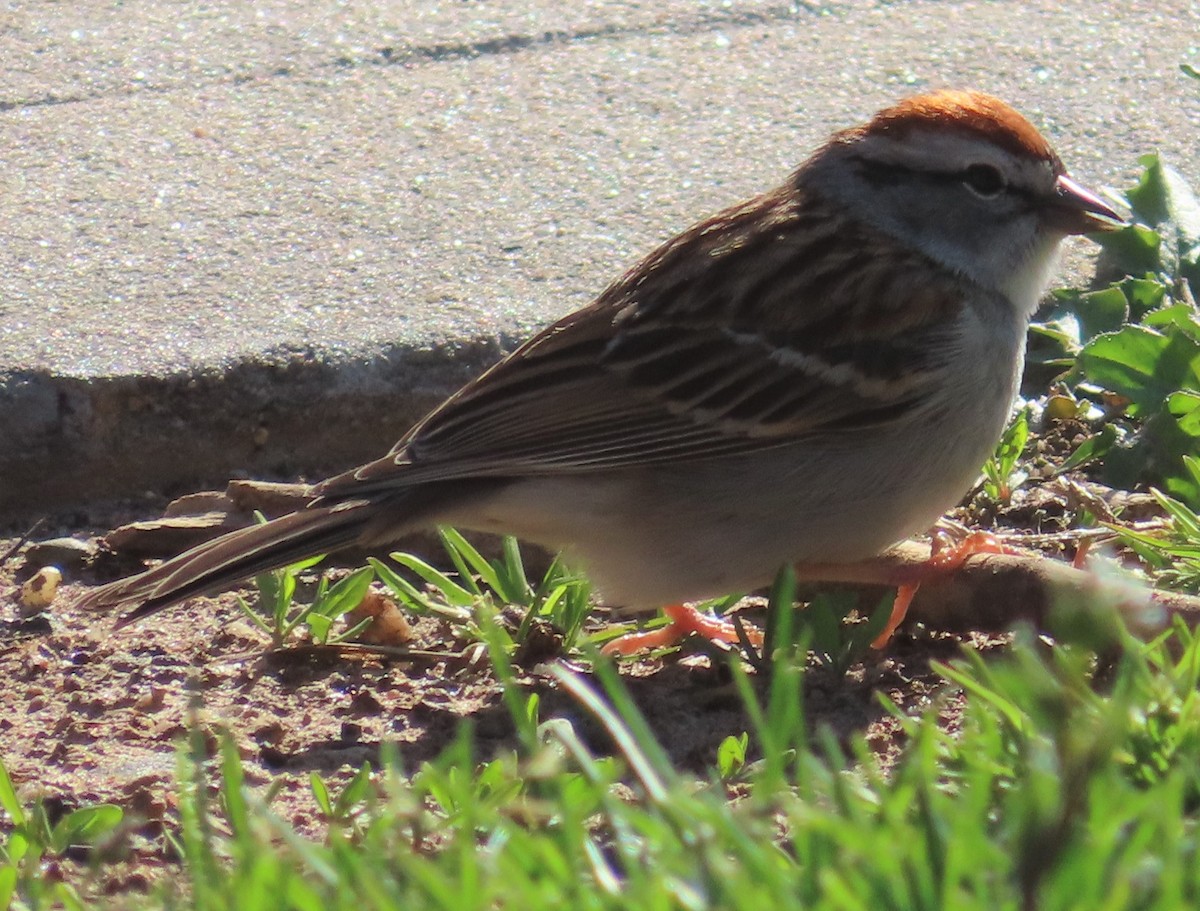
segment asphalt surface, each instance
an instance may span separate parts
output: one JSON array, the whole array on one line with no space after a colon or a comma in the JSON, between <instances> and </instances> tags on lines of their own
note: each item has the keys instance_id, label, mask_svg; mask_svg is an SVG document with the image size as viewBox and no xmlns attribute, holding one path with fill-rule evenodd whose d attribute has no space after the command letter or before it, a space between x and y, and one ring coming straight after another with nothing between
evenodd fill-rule
<instances>
[{"instance_id":1,"label":"asphalt surface","mask_svg":"<svg viewBox=\"0 0 1200 911\"><path fill-rule=\"evenodd\" d=\"M1200 65L1195 4L1150 2L725 2L331 2L66 4L31 0L0 17L0 525L147 490L182 492L235 475L293 475L343 468L383 451L428 407L539 326L583 304L658 242L726 204L775 184L826 135L909 93L940 86L971 86L1005 97L1044 130L1078 179L1091 186L1127 186L1139 155L1157 149L1196 181L1200 84L1181 75L1179 63ZM1086 281L1090 258L1083 242L1066 259L1063 281Z\"/></svg>"}]
</instances>

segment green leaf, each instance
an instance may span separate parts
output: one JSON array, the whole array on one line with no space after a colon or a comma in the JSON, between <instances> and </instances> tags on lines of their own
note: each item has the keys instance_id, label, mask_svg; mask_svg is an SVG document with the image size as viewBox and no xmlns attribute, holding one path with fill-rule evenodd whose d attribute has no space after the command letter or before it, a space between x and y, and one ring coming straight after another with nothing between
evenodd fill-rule
<instances>
[{"instance_id":1,"label":"green leaf","mask_svg":"<svg viewBox=\"0 0 1200 911\"><path fill-rule=\"evenodd\" d=\"M239 608L250 621L268 635L274 635L274 631L270 625L264 621L256 610L247 602L245 598L238 596L237 601Z\"/></svg>"},{"instance_id":2,"label":"green leaf","mask_svg":"<svg viewBox=\"0 0 1200 911\"><path fill-rule=\"evenodd\" d=\"M1161 160L1156 152L1139 157L1139 162L1144 169L1134 187L1127 191L1126 196L1135 216L1140 220L1153 227L1168 221L1170 217L1169 189L1166 182Z\"/></svg>"},{"instance_id":3,"label":"green leaf","mask_svg":"<svg viewBox=\"0 0 1200 911\"><path fill-rule=\"evenodd\" d=\"M354 806L365 799L371 782L371 770L369 764L364 763L339 795L334 805L335 818L344 818Z\"/></svg>"},{"instance_id":4,"label":"green leaf","mask_svg":"<svg viewBox=\"0 0 1200 911\"><path fill-rule=\"evenodd\" d=\"M223 782L222 795L226 816L235 832L245 834L250 831L250 816L244 790L244 775L237 747L232 737L226 733L221 737L219 747Z\"/></svg>"},{"instance_id":5,"label":"green leaf","mask_svg":"<svg viewBox=\"0 0 1200 911\"><path fill-rule=\"evenodd\" d=\"M15 892L18 874L17 868L12 865L0 866L0 908L9 908L13 907L12 900Z\"/></svg>"},{"instance_id":6,"label":"green leaf","mask_svg":"<svg viewBox=\"0 0 1200 911\"><path fill-rule=\"evenodd\" d=\"M333 807L327 786L316 770L309 772L310 787L317 805L327 819L334 819Z\"/></svg>"},{"instance_id":7,"label":"green leaf","mask_svg":"<svg viewBox=\"0 0 1200 911\"><path fill-rule=\"evenodd\" d=\"M1143 275L1149 273L1158 273L1164 270L1162 259L1162 239L1154 229L1138 224L1131 224L1123 228L1092 237L1104 249L1104 259L1111 269L1121 274L1132 275Z\"/></svg>"},{"instance_id":8,"label":"green leaf","mask_svg":"<svg viewBox=\"0 0 1200 911\"><path fill-rule=\"evenodd\" d=\"M387 563L372 557L368 561L374 569L380 581L409 609L421 615L437 614L457 623L468 621L472 616L472 611L467 607L444 604L427 595L398 573Z\"/></svg>"},{"instance_id":9,"label":"green leaf","mask_svg":"<svg viewBox=\"0 0 1200 911\"><path fill-rule=\"evenodd\" d=\"M1060 305L1069 307L1078 320L1080 341L1085 341L1105 332L1117 331L1127 320L1129 315L1129 302L1123 289L1118 285L1112 285L1103 289L1086 292L1075 292Z\"/></svg>"},{"instance_id":10,"label":"green leaf","mask_svg":"<svg viewBox=\"0 0 1200 911\"><path fill-rule=\"evenodd\" d=\"M10 833L4 846L4 850L9 863L17 863L23 859L33 846L24 828L20 828Z\"/></svg>"},{"instance_id":11,"label":"green leaf","mask_svg":"<svg viewBox=\"0 0 1200 911\"><path fill-rule=\"evenodd\" d=\"M1088 462L1104 458L1117 440L1118 433L1116 427L1111 424L1106 424L1101 430L1085 439L1055 471L1056 475L1070 471Z\"/></svg>"},{"instance_id":12,"label":"green leaf","mask_svg":"<svg viewBox=\"0 0 1200 911\"><path fill-rule=\"evenodd\" d=\"M960 667L931 660L930 666L933 671L959 686L970 695L974 696L993 706L1015 730L1021 731L1026 730L1029 724L1029 719L1019 706L1007 698L999 691L990 687Z\"/></svg>"},{"instance_id":13,"label":"green leaf","mask_svg":"<svg viewBox=\"0 0 1200 911\"><path fill-rule=\"evenodd\" d=\"M1016 467L1028 441L1029 431L1028 422L1030 410L1026 406L1018 412L1005 430L992 456L984 465L985 482L984 489L987 496L995 501L1006 502L1010 499L1012 492L1028 478L1027 472L1017 471Z\"/></svg>"},{"instance_id":14,"label":"green leaf","mask_svg":"<svg viewBox=\"0 0 1200 911\"><path fill-rule=\"evenodd\" d=\"M438 532L444 547L465 580L471 579L472 571L494 592L499 593L503 587L496 570L462 534L455 529L448 527L439 527ZM477 591L476 595L482 593Z\"/></svg>"},{"instance_id":15,"label":"green leaf","mask_svg":"<svg viewBox=\"0 0 1200 911\"><path fill-rule=\"evenodd\" d=\"M1168 218L1168 224L1174 229L1180 258L1184 260L1188 251L1194 249L1200 241L1200 203L1188 182L1176 169L1158 159L1157 164L1161 172L1161 179L1165 190Z\"/></svg>"},{"instance_id":16,"label":"green leaf","mask_svg":"<svg viewBox=\"0 0 1200 911\"><path fill-rule=\"evenodd\" d=\"M1141 278L1131 276L1118 284L1127 299L1132 317L1136 320L1153 310L1161 307L1167 298L1168 288L1163 282L1152 276Z\"/></svg>"},{"instance_id":17,"label":"green leaf","mask_svg":"<svg viewBox=\"0 0 1200 911\"><path fill-rule=\"evenodd\" d=\"M1125 194L1135 221L1147 226L1159 237L1156 262L1150 263L1145 255L1151 243L1136 227L1123 229L1097 238L1115 265L1131 275L1155 272L1167 275L1174 284L1185 278L1195 280L1198 276L1197 260L1200 256L1200 204L1185 178L1154 153L1138 159L1144 168L1137 184Z\"/></svg>"},{"instance_id":18,"label":"green leaf","mask_svg":"<svg viewBox=\"0 0 1200 911\"><path fill-rule=\"evenodd\" d=\"M1078 316L1073 312L1059 312L1056 308L1047 319L1031 323L1029 327L1029 343L1031 352L1035 346L1039 351L1035 354L1027 354L1027 358L1036 358L1037 363L1054 362L1066 356L1074 357L1083 342Z\"/></svg>"},{"instance_id":19,"label":"green leaf","mask_svg":"<svg viewBox=\"0 0 1200 911\"><path fill-rule=\"evenodd\" d=\"M313 611L328 619L333 620L354 608L361 603L374 579L374 570L370 565L350 574L331 587L325 594L314 602ZM312 620L311 615L309 619L310 625Z\"/></svg>"},{"instance_id":20,"label":"green leaf","mask_svg":"<svg viewBox=\"0 0 1200 911\"><path fill-rule=\"evenodd\" d=\"M84 911L92 905L90 903L85 904L76 891L74 887L65 882L57 883L53 894L65 911Z\"/></svg>"},{"instance_id":21,"label":"green leaf","mask_svg":"<svg viewBox=\"0 0 1200 911\"><path fill-rule=\"evenodd\" d=\"M530 693L526 701L525 708L525 721L534 728L539 725L540 698L537 693Z\"/></svg>"},{"instance_id":22,"label":"green leaf","mask_svg":"<svg viewBox=\"0 0 1200 911\"><path fill-rule=\"evenodd\" d=\"M476 602L479 595L456 583L447 575L414 555L397 552L390 554L391 559L414 572L432 586L452 605L460 607L468 607Z\"/></svg>"},{"instance_id":23,"label":"green leaf","mask_svg":"<svg viewBox=\"0 0 1200 911\"><path fill-rule=\"evenodd\" d=\"M1026 447L1029 435L1029 408L1021 408L1004 432L995 454L1004 475L1009 476L1018 462Z\"/></svg>"},{"instance_id":24,"label":"green leaf","mask_svg":"<svg viewBox=\"0 0 1200 911\"><path fill-rule=\"evenodd\" d=\"M1159 491L1151 488L1151 493L1162 507L1174 521L1178 530L1192 541L1200 542L1200 519L1195 512L1182 503L1165 496Z\"/></svg>"},{"instance_id":25,"label":"green leaf","mask_svg":"<svg viewBox=\"0 0 1200 911\"><path fill-rule=\"evenodd\" d=\"M1146 314L1142 320L1142 325L1155 329L1166 334L1173 328L1178 330L1193 340L1200 343L1200 317L1192 306L1187 303L1180 303L1172 306L1164 307Z\"/></svg>"},{"instance_id":26,"label":"green leaf","mask_svg":"<svg viewBox=\"0 0 1200 911\"><path fill-rule=\"evenodd\" d=\"M744 766L747 752L749 738L748 733L744 732L737 736L731 735L724 738L718 747L717 754L717 764L720 777L724 780L728 780Z\"/></svg>"},{"instance_id":27,"label":"green leaf","mask_svg":"<svg viewBox=\"0 0 1200 911\"><path fill-rule=\"evenodd\" d=\"M17 796L10 777L4 764L0 761L0 804L9 816L15 826L24 825L27 818L20 801Z\"/></svg>"},{"instance_id":28,"label":"green leaf","mask_svg":"<svg viewBox=\"0 0 1200 911\"><path fill-rule=\"evenodd\" d=\"M524 606L531 606L535 594L528 581L520 551L519 544L516 538L507 534L502 540L503 560L497 568L497 576L502 586L496 592L503 600L510 604Z\"/></svg>"},{"instance_id":29,"label":"green leaf","mask_svg":"<svg viewBox=\"0 0 1200 911\"><path fill-rule=\"evenodd\" d=\"M1168 396L1166 404L1168 410L1177 420L1180 430L1192 437L1200 437L1200 394L1192 391L1179 391Z\"/></svg>"},{"instance_id":30,"label":"green leaf","mask_svg":"<svg viewBox=\"0 0 1200 911\"><path fill-rule=\"evenodd\" d=\"M1118 332L1101 335L1089 342L1079 354L1079 366L1088 379L1133 401L1132 414L1156 411L1170 394L1181 389L1200 389L1200 344L1175 330L1169 336L1145 327L1136 325L1126 327Z\"/></svg>"},{"instance_id":31,"label":"green leaf","mask_svg":"<svg viewBox=\"0 0 1200 911\"><path fill-rule=\"evenodd\" d=\"M311 612L305 617L305 622L309 629L312 639L315 643L323 645L328 644L330 632L333 626L333 621L326 616L315 612Z\"/></svg>"},{"instance_id":32,"label":"green leaf","mask_svg":"<svg viewBox=\"0 0 1200 911\"><path fill-rule=\"evenodd\" d=\"M61 853L72 845L91 844L96 838L113 829L120 823L123 817L123 810L116 805L104 804L85 807L72 811L58 821L51 834L50 847L56 853Z\"/></svg>"}]
</instances>

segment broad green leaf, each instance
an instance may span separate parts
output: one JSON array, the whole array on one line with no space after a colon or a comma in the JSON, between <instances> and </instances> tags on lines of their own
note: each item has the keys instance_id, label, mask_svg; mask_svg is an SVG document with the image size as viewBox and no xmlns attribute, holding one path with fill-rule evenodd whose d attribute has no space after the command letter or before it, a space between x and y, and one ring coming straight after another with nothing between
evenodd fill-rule
<instances>
[{"instance_id":1,"label":"broad green leaf","mask_svg":"<svg viewBox=\"0 0 1200 911\"><path fill-rule=\"evenodd\" d=\"M332 628L333 622L330 618L314 611L309 613L305 619L313 640L316 644L328 644L329 640L329 635Z\"/></svg>"},{"instance_id":2,"label":"broad green leaf","mask_svg":"<svg viewBox=\"0 0 1200 911\"><path fill-rule=\"evenodd\" d=\"M1131 224L1126 227L1091 237L1104 249L1104 259L1108 267L1119 274L1135 275L1156 274L1164 270L1162 259L1162 239L1155 229L1139 224Z\"/></svg>"},{"instance_id":3,"label":"broad green leaf","mask_svg":"<svg viewBox=\"0 0 1200 911\"><path fill-rule=\"evenodd\" d=\"M1200 394L1190 391L1179 391L1169 396L1166 403L1169 412L1176 417L1180 430L1192 437L1200 437Z\"/></svg>"},{"instance_id":4,"label":"broad green leaf","mask_svg":"<svg viewBox=\"0 0 1200 911\"><path fill-rule=\"evenodd\" d=\"M1191 339L1200 343L1200 315L1189 303L1181 303L1159 309L1145 315L1141 323L1146 326L1167 334L1173 327Z\"/></svg>"},{"instance_id":5,"label":"broad green leaf","mask_svg":"<svg viewBox=\"0 0 1200 911\"><path fill-rule=\"evenodd\" d=\"M1102 333L1116 331L1126 322L1129 316L1129 302L1125 293L1119 285L1113 285L1099 290L1086 292L1076 292L1073 297L1063 302L1063 306L1069 306L1078 321L1080 340L1085 341Z\"/></svg>"},{"instance_id":6,"label":"broad green leaf","mask_svg":"<svg viewBox=\"0 0 1200 911\"><path fill-rule=\"evenodd\" d=\"M1153 272L1166 274L1174 283L1183 277L1197 278L1197 259L1200 254L1200 203L1186 180L1156 154L1150 154L1138 159L1144 169L1137 182L1126 194L1135 221L1149 227L1160 239L1156 249L1155 263L1151 264L1147 255L1152 244L1141 226L1134 226L1097 238L1116 267L1131 275Z\"/></svg>"},{"instance_id":7,"label":"broad green leaf","mask_svg":"<svg viewBox=\"0 0 1200 911\"><path fill-rule=\"evenodd\" d=\"M722 779L728 779L741 769L745 763L746 754L748 746L748 734L744 732L740 736L729 735L723 739L717 750L717 764L719 773Z\"/></svg>"},{"instance_id":8,"label":"broad green leaf","mask_svg":"<svg viewBox=\"0 0 1200 911\"><path fill-rule=\"evenodd\" d=\"M1140 175L1135 186L1126 192L1126 197L1136 217L1148 225L1155 227L1168 221L1171 217L1170 194L1161 160L1156 152L1139 157L1139 162L1144 169Z\"/></svg>"},{"instance_id":9,"label":"broad green leaf","mask_svg":"<svg viewBox=\"0 0 1200 911\"><path fill-rule=\"evenodd\" d=\"M1169 223L1174 230L1180 259L1185 259L1188 251L1194 249L1200 241L1200 203L1188 182L1179 172L1159 159L1157 163L1161 171L1161 179L1165 189Z\"/></svg>"},{"instance_id":10,"label":"broad green leaf","mask_svg":"<svg viewBox=\"0 0 1200 911\"><path fill-rule=\"evenodd\" d=\"M1133 316L1137 318L1163 305L1167 295L1168 287L1152 275L1142 278L1130 277L1119 283L1118 287L1123 291L1128 301Z\"/></svg>"},{"instance_id":11,"label":"broad green leaf","mask_svg":"<svg viewBox=\"0 0 1200 911\"><path fill-rule=\"evenodd\" d=\"M1137 325L1099 336L1087 344L1079 355L1079 367L1088 379L1131 400L1133 414L1155 412L1170 394L1181 389L1200 390L1200 345L1179 331L1171 331L1169 335Z\"/></svg>"},{"instance_id":12,"label":"broad green leaf","mask_svg":"<svg viewBox=\"0 0 1200 911\"><path fill-rule=\"evenodd\" d=\"M1036 345L1040 349L1050 349L1044 354L1040 355L1041 360L1060 357L1065 354L1074 355L1079 349L1082 343L1081 330L1077 314L1064 308L1055 307L1045 319L1030 323L1030 346Z\"/></svg>"}]
</instances>

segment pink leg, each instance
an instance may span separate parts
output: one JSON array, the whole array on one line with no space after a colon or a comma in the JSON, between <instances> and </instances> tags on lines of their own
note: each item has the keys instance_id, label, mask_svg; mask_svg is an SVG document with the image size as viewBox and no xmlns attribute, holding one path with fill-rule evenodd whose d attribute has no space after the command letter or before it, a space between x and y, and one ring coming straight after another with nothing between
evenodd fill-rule
<instances>
[{"instance_id":1,"label":"pink leg","mask_svg":"<svg viewBox=\"0 0 1200 911\"><path fill-rule=\"evenodd\" d=\"M607 643L600 651L607 655L629 655L649 649L673 645L694 633L715 642L734 643L739 642L736 628L732 623L702 613L690 605L678 604L662 608L669 621L665 627L646 633L632 633L617 638ZM751 644L762 645L763 633L753 626L742 626Z\"/></svg>"},{"instance_id":2,"label":"pink leg","mask_svg":"<svg viewBox=\"0 0 1200 911\"><path fill-rule=\"evenodd\" d=\"M905 617L914 597L923 581L955 571L972 555L984 553L1014 553L1013 549L1005 546L994 536L985 532L973 532L960 542L952 544L942 535L934 534L931 555L926 564L917 571L916 578L899 585L889 619L883 630L871 644L873 649L881 649L886 646Z\"/></svg>"}]
</instances>

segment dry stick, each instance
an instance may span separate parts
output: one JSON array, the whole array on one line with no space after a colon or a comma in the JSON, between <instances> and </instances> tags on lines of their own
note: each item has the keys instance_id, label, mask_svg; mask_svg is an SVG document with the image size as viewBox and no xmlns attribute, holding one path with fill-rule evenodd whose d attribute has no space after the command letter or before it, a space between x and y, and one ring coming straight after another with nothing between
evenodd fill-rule
<instances>
[{"instance_id":1,"label":"dry stick","mask_svg":"<svg viewBox=\"0 0 1200 911\"><path fill-rule=\"evenodd\" d=\"M1002 631L1023 619L1044 630L1051 609L1057 605L1086 603L1120 610L1136 633L1147 635L1163 628L1172 616L1180 616L1189 627L1200 626L1200 598L1186 594L1152 589L1134 580L1075 568L1066 563L1033 552L1016 554L981 554L970 557L960 568L922 580L908 616L945 631ZM879 557L856 564L806 564L795 567L806 588L829 590L829 583L854 590L874 590L920 579L931 554L929 545L907 541Z\"/></svg>"},{"instance_id":2,"label":"dry stick","mask_svg":"<svg viewBox=\"0 0 1200 911\"><path fill-rule=\"evenodd\" d=\"M2 565L14 556L29 540L46 521L44 517L38 519L7 551L0 555L0 565Z\"/></svg>"}]
</instances>

